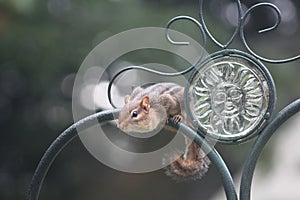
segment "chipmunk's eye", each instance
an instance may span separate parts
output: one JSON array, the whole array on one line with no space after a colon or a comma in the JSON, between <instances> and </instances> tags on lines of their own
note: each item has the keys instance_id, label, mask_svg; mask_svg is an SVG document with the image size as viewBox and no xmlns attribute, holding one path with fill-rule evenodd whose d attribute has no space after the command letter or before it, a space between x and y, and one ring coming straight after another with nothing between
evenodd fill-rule
<instances>
[{"instance_id":1,"label":"chipmunk's eye","mask_svg":"<svg viewBox=\"0 0 300 200\"><path fill-rule=\"evenodd\" d=\"M134 118L138 116L138 112L137 111L133 111L132 114L132 118Z\"/></svg>"}]
</instances>

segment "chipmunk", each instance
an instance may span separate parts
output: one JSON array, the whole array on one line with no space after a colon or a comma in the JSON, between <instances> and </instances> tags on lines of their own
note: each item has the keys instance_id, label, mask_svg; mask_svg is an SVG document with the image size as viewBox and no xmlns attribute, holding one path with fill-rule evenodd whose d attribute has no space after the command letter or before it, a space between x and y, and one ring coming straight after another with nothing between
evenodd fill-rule
<instances>
[{"instance_id":1,"label":"chipmunk","mask_svg":"<svg viewBox=\"0 0 300 200\"><path fill-rule=\"evenodd\" d=\"M191 125L186 119L186 114L183 109L184 92L184 88L174 83L158 83L145 88L139 87L134 89L131 95L126 95L124 99L125 103L124 107L120 111L118 122L118 126L122 131L127 132L143 133L150 132L163 127L166 123L169 116L173 117L175 124L181 121ZM179 157L176 161L172 162L167 168L166 174L177 180L198 179L202 177L206 172L210 163L210 161L201 148L193 142L189 141L189 145L186 146L185 153ZM186 138L186 143L188 143L189 138Z\"/></svg>"}]
</instances>

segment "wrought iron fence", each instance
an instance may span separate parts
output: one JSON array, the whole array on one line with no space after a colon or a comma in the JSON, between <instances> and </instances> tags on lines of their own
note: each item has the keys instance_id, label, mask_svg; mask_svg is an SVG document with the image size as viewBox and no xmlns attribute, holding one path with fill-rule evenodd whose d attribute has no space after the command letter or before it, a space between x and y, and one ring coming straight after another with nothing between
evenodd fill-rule
<instances>
[{"instance_id":1,"label":"wrought iron fence","mask_svg":"<svg viewBox=\"0 0 300 200\"><path fill-rule=\"evenodd\" d=\"M166 28L166 40L175 45L190 45L184 41L174 41L169 34L169 30L172 24L179 20L187 20L193 22L198 27L202 34L202 43L205 49L208 38L212 40L221 50L206 57L200 54L197 63L180 72L174 73L165 73L138 66L127 67L118 72L112 79L108 87L108 96L110 103L114 107L110 93L114 80L125 71L132 70L141 70L165 76L176 76L192 72L185 88L186 99L185 104L189 119L199 130L195 131L183 123L173 124L173 126L179 128L184 135L191 138L205 151L210 159L215 165L221 177L227 199L233 200L238 199L245 200L250 199L252 179L257 161L263 149L274 133L283 123L300 110L300 99L289 104L277 114L273 114L276 101L276 92L272 77L263 63L281 64L299 59L300 55L290 58L274 60L264 57L254 52L247 42L244 28L247 17L256 9L260 7L267 7L274 11L276 18L274 25L258 32L262 33L276 29L280 23L281 19L280 11L273 3L258 3L243 12L240 0L236 0L238 15L238 22L234 32L227 43L223 44L216 39L207 27L203 13L203 0L199 0L199 21L189 16L178 16L169 21ZM112 120L119 114L119 109L114 109L93 114L75 123L59 135L49 147L38 164L28 191L28 199L33 200L38 199L39 193L48 170L56 157L68 143L78 136L77 131L86 129L98 123ZM240 186L239 198L231 175L224 161L215 148L208 144L204 137L221 143L234 144L246 141L255 136L257 136L244 165ZM238 35L247 52L229 48ZM227 112L225 104L230 104L232 112Z\"/></svg>"}]
</instances>

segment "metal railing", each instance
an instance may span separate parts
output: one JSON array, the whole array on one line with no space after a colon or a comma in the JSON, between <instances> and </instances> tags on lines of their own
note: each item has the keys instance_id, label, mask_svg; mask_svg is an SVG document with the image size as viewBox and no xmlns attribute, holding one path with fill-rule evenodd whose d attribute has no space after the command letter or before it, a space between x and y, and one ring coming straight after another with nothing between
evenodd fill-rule
<instances>
[{"instance_id":1,"label":"metal railing","mask_svg":"<svg viewBox=\"0 0 300 200\"><path fill-rule=\"evenodd\" d=\"M178 20L188 20L193 22L198 27L202 34L202 43L205 49L208 37L223 51L217 52L208 58L203 58L203 55L199 55L199 59L197 63L180 72L174 73L165 73L137 66L133 66L125 68L115 75L111 81L108 88L108 99L114 107L110 93L113 81L122 73L129 70L142 70L166 76L175 76L191 72L193 73L185 89L187 96L191 96L185 101L186 107L190 108L190 101L194 100L198 102L200 100L193 96L195 87L200 87L198 81L201 77L199 73L205 72L206 66L211 67L210 62L212 60L216 62L216 58L222 58L222 66L227 65L233 68L237 66L248 67L249 63L237 62L236 57L241 58L253 65L258 77L267 79L262 83L266 85L267 97L256 97L266 101L267 109L262 112L260 110L256 111L265 116L259 119L258 115L252 114L258 121L255 125L244 123L239 128L245 132L245 134L237 133L237 136L229 137L223 133L228 130L220 130L216 127L205 124L199 131L201 135L183 123L173 124L174 127L180 128L182 134L191 138L206 152L209 158L215 165L220 175L227 199L232 200L240 199L245 200L250 200L252 179L257 161L263 149L276 130L287 120L296 113L300 111L300 99L291 103L271 118L276 99L275 89L272 82L272 79L260 61L276 64L289 62L300 58L300 55L290 58L278 60L269 59L257 54L251 49L246 40L244 28L246 19L253 11L259 7L267 7L273 10L276 15L276 20L274 25L259 31L261 33L274 30L280 24L281 18L280 10L274 4L268 3L259 3L254 5L247 10L243 12L241 6L241 2L236 0L238 15L238 23L232 35L226 44L220 43L207 28L203 12L203 0L199 0L199 21L194 18L187 16L179 16L171 19L167 25L166 32L166 37L168 41L175 45L189 45L184 41L173 41L168 32L171 25ZM48 170L56 157L66 145L78 136L77 131L86 129L98 123L113 120L119 113L119 109L114 109L93 114L75 123L68 128L57 137L46 151L40 161L33 176L28 192L28 200L37 200L44 180ZM242 176L240 183L240 191L239 198L234 185L233 179L225 163L220 155L215 148L210 146L204 138L207 135L220 142L233 144L245 141L252 137L257 136L256 140L252 147L244 165ZM239 35L242 43L248 52L246 53L233 49L227 49ZM203 125L199 112L195 114L195 110L192 109L188 112L190 120L198 126ZM211 130L220 132L217 138L209 132ZM258 129L255 133L246 129L251 126L252 129ZM212 107L210 113L214 112ZM195 82L194 86L191 82ZM224 65L224 58L226 61ZM258 105L264 105L263 103Z\"/></svg>"},{"instance_id":2,"label":"metal railing","mask_svg":"<svg viewBox=\"0 0 300 200\"><path fill-rule=\"evenodd\" d=\"M103 122L111 120L118 114L119 110L115 110L103 111L87 117L75 123L64 131L57 137L46 151L40 161L32 179L28 192L28 199L33 200L37 200L45 177L52 163L56 157L74 138L78 136L77 131L89 128L99 122ZM296 113L300 111L300 98L287 106L277 114L273 120L271 121L257 138L247 158L243 171L242 178L240 184L240 200L246 200L250 199L251 185L253 175L257 161L264 147L277 129L287 120ZM232 200L238 199L236 190L235 189L232 177L224 161L215 148L213 148L209 145L194 131L186 125L182 123L179 123L180 129L184 135L194 139L195 142L206 152L208 152L208 156L215 165L220 175L225 191L227 199Z\"/></svg>"}]
</instances>

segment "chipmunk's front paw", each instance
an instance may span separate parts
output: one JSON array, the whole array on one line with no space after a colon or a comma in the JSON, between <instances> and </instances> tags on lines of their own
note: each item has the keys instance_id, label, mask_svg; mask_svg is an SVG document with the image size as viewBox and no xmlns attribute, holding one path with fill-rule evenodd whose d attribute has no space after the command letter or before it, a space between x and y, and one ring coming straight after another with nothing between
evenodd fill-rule
<instances>
[{"instance_id":1,"label":"chipmunk's front paw","mask_svg":"<svg viewBox=\"0 0 300 200\"><path fill-rule=\"evenodd\" d=\"M178 114L176 115L175 115L172 117L175 124L177 124L183 120L183 119L182 115Z\"/></svg>"}]
</instances>

